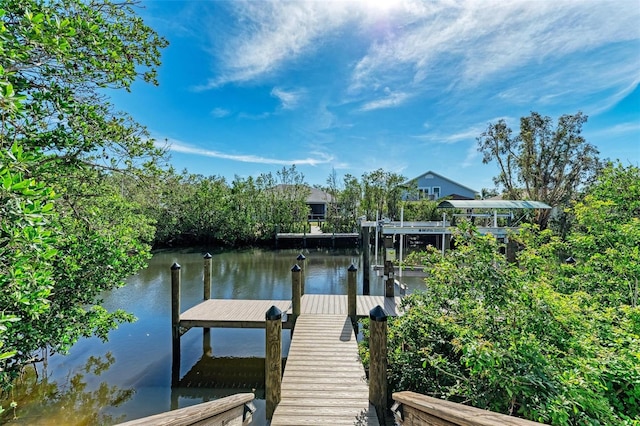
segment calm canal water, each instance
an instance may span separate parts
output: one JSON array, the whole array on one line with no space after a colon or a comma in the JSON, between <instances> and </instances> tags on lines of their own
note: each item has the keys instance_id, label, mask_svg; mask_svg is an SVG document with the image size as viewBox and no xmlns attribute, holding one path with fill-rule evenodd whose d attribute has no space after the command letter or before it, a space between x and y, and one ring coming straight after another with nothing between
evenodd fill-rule
<instances>
[{"instance_id":1,"label":"calm canal water","mask_svg":"<svg viewBox=\"0 0 640 426\"><path fill-rule=\"evenodd\" d=\"M256 392L254 425L266 424L263 390L265 345L263 329L211 329L211 353L203 353L202 328L191 329L181 338L181 385L171 388L170 266L176 261L182 266L181 311L201 302L203 295L203 250L159 251L151 259L147 268L128 280L128 285L104 295L104 306L109 310L122 309L135 315L137 322L122 325L110 333L107 344L95 338L80 340L66 356L56 355L26 372L24 378L14 391L13 398L19 405L15 411L8 409L0 419L0 423L14 425L109 425L195 404L240 392ZM252 250L213 252L211 298L246 299L291 299L291 269L300 250ZM352 263L358 268L358 289L362 289L361 255L356 250L305 250L305 293L347 294L347 269ZM383 279L371 273L371 295L384 294ZM405 281L411 289L423 286L421 278L407 277ZM290 342L290 332L286 329L283 333L283 356L287 355ZM6 408L10 400L1 404Z\"/></svg>"}]
</instances>

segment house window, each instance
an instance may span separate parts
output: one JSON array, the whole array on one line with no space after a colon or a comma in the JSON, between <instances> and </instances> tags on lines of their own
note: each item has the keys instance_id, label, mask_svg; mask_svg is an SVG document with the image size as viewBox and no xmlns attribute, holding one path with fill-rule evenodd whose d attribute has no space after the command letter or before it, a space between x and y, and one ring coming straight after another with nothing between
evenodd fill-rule
<instances>
[{"instance_id":1,"label":"house window","mask_svg":"<svg viewBox=\"0 0 640 426\"><path fill-rule=\"evenodd\" d=\"M432 199L435 200L439 199L440 197L441 188L437 186L434 186L432 189Z\"/></svg>"},{"instance_id":2,"label":"house window","mask_svg":"<svg viewBox=\"0 0 640 426\"><path fill-rule=\"evenodd\" d=\"M428 187L420 187L422 188L418 188L419 196L418 198L421 199L429 198L430 188Z\"/></svg>"}]
</instances>

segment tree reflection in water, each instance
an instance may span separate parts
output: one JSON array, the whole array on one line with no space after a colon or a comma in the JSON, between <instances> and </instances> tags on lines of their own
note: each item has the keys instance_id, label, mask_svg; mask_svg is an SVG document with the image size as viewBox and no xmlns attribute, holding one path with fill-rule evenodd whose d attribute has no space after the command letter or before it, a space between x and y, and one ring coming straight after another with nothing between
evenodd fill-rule
<instances>
[{"instance_id":1,"label":"tree reflection in water","mask_svg":"<svg viewBox=\"0 0 640 426\"><path fill-rule=\"evenodd\" d=\"M17 402L17 407L6 411L0 418L0 423L11 425L71 425L76 426L114 424L124 420L125 415L115 416L101 412L106 408L118 406L129 400L135 392L133 389L121 389L103 382L96 386L89 386L87 382L94 376L99 376L110 368L115 361L115 357L109 352L102 357L90 356L84 366L77 371L69 373L65 380L51 380L44 367L44 372L38 373L33 366L26 369L21 379L17 381L12 393L1 405L7 408L12 400Z\"/></svg>"}]
</instances>

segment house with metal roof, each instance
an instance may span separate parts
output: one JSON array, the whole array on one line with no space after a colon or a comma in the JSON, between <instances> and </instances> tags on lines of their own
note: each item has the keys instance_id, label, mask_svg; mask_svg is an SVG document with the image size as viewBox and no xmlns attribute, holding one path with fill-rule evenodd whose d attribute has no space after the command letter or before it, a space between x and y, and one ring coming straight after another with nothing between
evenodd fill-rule
<instances>
[{"instance_id":1,"label":"house with metal roof","mask_svg":"<svg viewBox=\"0 0 640 426\"><path fill-rule=\"evenodd\" d=\"M301 185L278 184L272 190L282 193L288 191L303 191L306 195L306 203L309 208L309 214L308 219L311 221L321 221L325 220L328 208L328 205L335 202L334 197L330 194L317 188L312 187L303 184Z\"/></svg>"},{"instance_id":2,"label":"house with metal roof","mask_svg":"<svg viewBox=\"0 0 640 426\"><path fill-rule=\"evenodd\" d=\"M458 183L446 177L432 171L428 171L406 182L404 186L417 190L415 191L409 191L404 198L407 200L417 200L424 199L437 200L443 198L466 200L473 200L479 192Z\"/></svg>"},{"instance_id":3,"label":"house with metal roof","mask_svg":"<svg viewBox=\"0 0 640 426\"><path fill-rule=\"evenodd\" d=\"M318 220L322 221L326 219L327 209L328 205L335 202L334 197L330 194L317 188L309 187L310 192L306 200L307 205L309 206L310 210L309 220L313 221Z\"/></svg>"}]
</instances>

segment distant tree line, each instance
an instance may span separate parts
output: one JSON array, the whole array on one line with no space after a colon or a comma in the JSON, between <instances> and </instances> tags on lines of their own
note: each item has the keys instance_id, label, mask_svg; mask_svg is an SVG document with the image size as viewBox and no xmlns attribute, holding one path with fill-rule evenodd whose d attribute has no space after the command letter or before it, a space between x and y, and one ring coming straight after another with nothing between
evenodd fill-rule
<instances>
[{"instance_id":1,"label":"distant tree line","mask_svg":"<svg viewBox=\"0 0 640 426\"><path fill-rule=\"evenodd\" d=\"M274 173L264 173L256 177L236 177L229 183L224 177L189 174L186 170L179 174L172 170L143 178L118 174L111 175L108 179L114 191L130 202L138 206L138 211L153 222L155 228L154 247L206 244L229 246L272 244L276 232L309 232L309 210L307 203L310 187L293 164ZM402 176L379 169L373 172L364 173L360 179L348 174L339 182L334 171L327 179L327 186L316 186L328 194L326 216L321 228L326 232L357 232L358 220L363 217L369 220L386 217L400 219L402 192L408 190L400 185L406 179ZM428 219L434 215L436 202L425 200L413 203L405 211L406 220Z\"/></svg>"}]
</instances>

